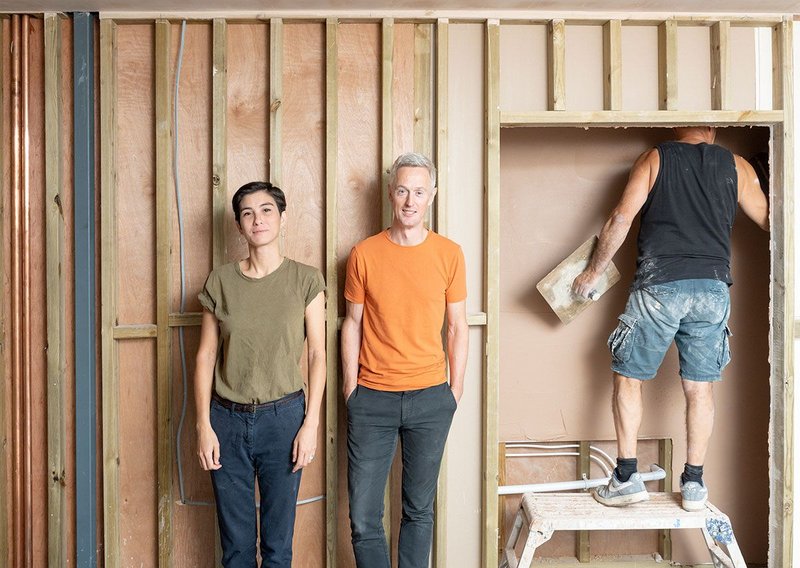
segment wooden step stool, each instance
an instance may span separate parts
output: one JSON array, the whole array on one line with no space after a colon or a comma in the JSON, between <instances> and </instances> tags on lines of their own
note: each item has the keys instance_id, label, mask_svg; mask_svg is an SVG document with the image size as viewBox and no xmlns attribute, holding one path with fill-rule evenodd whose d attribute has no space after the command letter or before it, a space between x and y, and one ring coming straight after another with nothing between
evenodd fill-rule
<instances>
[{"instance_id":1,"label":"wooden step stool","mask_svg":"<svg viewBox=\"0 0 800 568\"><path fill-rule=\"evenodd\" d=\"M689 512L682 510L680 493L650 493L650 500L623 507L607 507L595 501L591 493L528 493L524 495L500 564L501 568L529 568L536 549L551 538L554 531L672 529L682 529L697 528L701 529L715 568L747 568L734 536L729 518L708 502L703 511ZM528 535L521 558L517 559L515 547L524 526L528 528ZM728 549L726 553L720 545Z\"/></svg>"}]
</instances>

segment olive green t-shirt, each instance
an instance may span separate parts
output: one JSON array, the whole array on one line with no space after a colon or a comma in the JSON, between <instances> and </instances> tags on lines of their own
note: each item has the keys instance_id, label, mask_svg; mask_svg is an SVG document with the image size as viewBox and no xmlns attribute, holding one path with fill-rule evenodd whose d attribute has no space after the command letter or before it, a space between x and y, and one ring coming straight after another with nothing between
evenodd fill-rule
<instances>
[{"instance_id":1,"label":"olive green t-shirt","mask_svg":"<svg viewBox=\"0 0 800 568\"><path fill-rule=\"evenodd\" d=\"M273 401L303 388L303 380L299 364L305 341L305 308L326 287L321 272L315 268L286 258L276 270L262 278L251 278L242 273L238 262L227 264L212 271L198 297L203 307L213 314L219 322L220 342L215 369L214 387L217 394L226 399L241 403L261 403Z\"/></svg>"}]
</instances>

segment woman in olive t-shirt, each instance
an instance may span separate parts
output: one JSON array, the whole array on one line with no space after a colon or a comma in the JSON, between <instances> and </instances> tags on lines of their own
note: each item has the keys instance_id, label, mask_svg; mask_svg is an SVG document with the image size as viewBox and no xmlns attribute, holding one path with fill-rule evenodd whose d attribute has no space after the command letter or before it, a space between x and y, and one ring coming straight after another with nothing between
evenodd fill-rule
<instances>
[{"instance_id":1,"label":"woman in olive t-shirt","mask_svg":"<svg viewBox=\"0 0 800 568\"><path fill-rule=\"evenodd\" d=\"M281 256L280 235L286 220L286 201L282 190L266 182L251 182L241 187L231 200L238 229L248 244L248 258L221 266L211 272L199 297L204 309L195 373L198 454L202 468L211 471L225 568L256 567L256 514L254 477L259 484L262 567L290 567L296 502L302 469L314 459L322 398L325 385L325 284L319 270ZM308 343L308 398L306 402L300 365L305 339Z\"/></svg>"}]
</instances>

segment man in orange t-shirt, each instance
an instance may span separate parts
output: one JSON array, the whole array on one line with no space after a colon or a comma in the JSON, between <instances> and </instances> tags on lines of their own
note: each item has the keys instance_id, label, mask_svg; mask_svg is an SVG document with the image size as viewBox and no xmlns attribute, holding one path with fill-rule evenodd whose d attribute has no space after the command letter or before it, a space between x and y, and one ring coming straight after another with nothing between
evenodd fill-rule
<instances>
[{"instance_id":1,"label":"man in orange t-shirt","mask_svg":"<svg viewBox=\"0 0 800 568\"><path fill-rule=\"evenodd\" d=\"M402 500L403 508L398 550L399 568L428 568L433 526L433 504L442 455L452 419L462 393L468 346L468 330L465 304L466 290L464 258L460 246L424 227L424 218L435 197L436 169L429 159L419 154L410 153L399 156L391 168L388 191L394 217L390 228L355 245L349 258L344 296L347 301L346 315L342 328L343 391L348 411L348 486L353 547L358 568L391 568L389 553L382 523L384 490L399 437L403 461ZM441 330L447 316L447 358L443 348ZM447 380L447 362L450 369L450 384Z\"/></svg>"}]
</instances>

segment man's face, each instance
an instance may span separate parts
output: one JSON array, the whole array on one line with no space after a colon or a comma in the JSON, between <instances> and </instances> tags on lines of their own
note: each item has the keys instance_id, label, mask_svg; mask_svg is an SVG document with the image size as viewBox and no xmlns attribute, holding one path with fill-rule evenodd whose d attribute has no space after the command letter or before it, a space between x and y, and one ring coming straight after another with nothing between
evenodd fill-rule
<instances>
[{"instance_id":1,"label":"man's face","mask_svg":"<svg viewBox=\"0 0 800 568\"><path fill-rule=\"evenodd\" d=\"M397 171L395 185L389 188L389 196L393 211L394 217L404 228L414 228L423 224L427 209L432 204L436 189L431 187L431 180L428 170L423 167L402 167Z\"/></svg>"}]
</instances>

